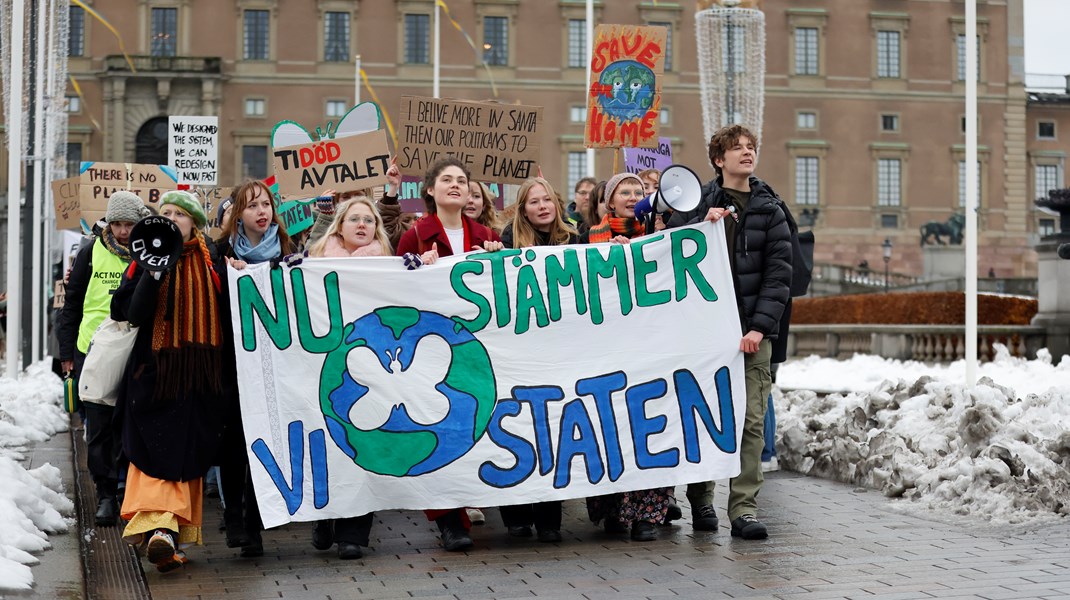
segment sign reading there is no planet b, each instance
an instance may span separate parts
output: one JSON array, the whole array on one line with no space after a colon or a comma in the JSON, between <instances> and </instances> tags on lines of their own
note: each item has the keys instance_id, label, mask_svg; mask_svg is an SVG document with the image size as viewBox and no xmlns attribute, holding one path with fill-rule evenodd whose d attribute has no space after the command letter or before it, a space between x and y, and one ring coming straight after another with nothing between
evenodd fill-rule
<instances>
[{"instance_id":1,"label":"sign reading there is no planet b","mask_svg":"<svg viewBox=\"0 0 1070 600\"><path fill-rule=\"evenodd\" d=\"M170 116L168 124L168 163L177 171L177 183L181 185L216 185L218 173L218 117L198 116Z\"/></svg>"}]
</instances>

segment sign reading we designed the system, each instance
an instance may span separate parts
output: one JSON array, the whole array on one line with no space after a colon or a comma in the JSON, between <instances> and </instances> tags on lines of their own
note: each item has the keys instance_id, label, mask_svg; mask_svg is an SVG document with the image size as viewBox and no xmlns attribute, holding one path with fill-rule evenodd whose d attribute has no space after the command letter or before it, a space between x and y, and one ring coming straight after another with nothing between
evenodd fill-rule
<instances>
[{"instance_id":1,"label":"sign reading we designed the system","mask_svg":"<svg viewBox=\"0 0 1070 600\"><path fill-rule=\"evenodd\" d=\"M359 190L388 183L386 173L389 168L390 157L385 130L375 130L370 132L294 146L274 148L274 170L280 196L284 199L306 199L316 197L326 190L332 189L339 193Z\"/></svg>"},{"instance_id":2,"label":"sign reading we designed the system","mask_svg":"<svg viewBox=\"0 0 1070 600\"><path fill-rule=\"evenodd\" d=\"M218 175L218 117L200 116L170 116L168 120L168 164L176 169L177 184L185 185L216 185Z\"/></svg>"},{"instance_id":3,"label":"sign reading we designed the system","mask_svg":"<svg viewBox=\"0 0 1070 600\"><path fill-rule=\"evenodd\" d=\"M739 473L738 448L746 409L741 332L722 224L704 223L639 238L626 245L546 246L448 257L410 272L399 257L305 259L299 268L258 265L230 273L230 300L244 430L259 507L265 525L355 516L381 510L503 505L568 499L732 477ZM621 331L637 332L632 344L621 344Z\"/></svg>"},{"instance_id":4,"label":"sign reading we designed the system","mask_svg":"<svg viewBox=\"0 0 1070 600\"><path fill-rule=\"evenodd\" d=\"M408 96L403 96L401 105L398 138L398 165L404 175L422 176L435 161L446 156L453 156L465 163L476 181L507 183L521 183L528 178L537 175L541 152L543 107Z\"/></svg>"}]
</instances>

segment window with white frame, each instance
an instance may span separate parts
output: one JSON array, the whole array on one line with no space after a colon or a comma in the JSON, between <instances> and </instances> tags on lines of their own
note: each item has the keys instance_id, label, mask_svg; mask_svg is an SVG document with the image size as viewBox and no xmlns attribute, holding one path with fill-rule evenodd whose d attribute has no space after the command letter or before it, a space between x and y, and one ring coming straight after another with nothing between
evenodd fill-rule
<instances>
[{"instance_id":1,"label":"window with white frame","mask_svg":"<svg viewBox=\"0 0 1070 600\"><path fill-rule=\"evenodd\" d=\"M245 10L243 14L243 59L248 60L269 60L269 37L270 15L269 10Z\"/></svg>"},{"instance_id":2,"label":"window with white frame","mask_svg":"<svg viewBox=\"0 0 1070 600\"><path fill-rule=\"evenodd\" d=\"M1038 234L1042 237L1051 236L1055 234L1055 218L1042 218L1038 220Z\"/></svg>"},{"instance_id":3,"label":"window with white frame","mask_svg":"<svg viewBox=\"0 0 1070 600\"><path fill-rule=\"evenodd\" d=\"M659 111L659 124L662 125L666 125L666 126L671 124L671 112L669 108L661 108Z\"/></svg>"},{"instance_id":4,"label":"window with white frame","mask_svg":"<svg viewBox=\"0 0 1070 600\"><path fill-rule=\"evenodd\" d=\"M483 21L483 46L484 50L483 59L486 64L496 66L508 66L508 17L500 16L484 16Z\"/></svg>"},{"instance_id":5,"label":"window with white frame","mask_svg":"<svg viewBox=\"0 0 1070 600\"><path fill-rule=\"evenodd\" d=\"M899 116L895 114L881 114L881 130L885 132L895 132L899 131Z\"/></svg>"},{"instance_id":6,"label":"window with white frame","mask_svg":"<svg viewBox=\"0 0 1070 600\"><path fill-rule=\"evenodd\" d=\"M245 116L250 117L262 117L265 115L266 107L266 100L262 98L249 98L245 100Z\"/></svg>"},{"instance_id":7,"label":"window with white frame","mask_svg":"<svg viewBox=\"0 0 1070 600\"><path fill-rule=\"evenodd\" d=\"M817 205L819 201L819 167L820 161L819 157L801 156L795 158L795 203L801 205Z\"/></svg>"},{"instance_id":8,"label":"window with white frame","mask_svg":"<svg viewBox=\"0 0 1070 600\"><path fill-rule=\"evenodd\" d=\"M958 207L966 207L966 161L960 160L958 163ZM981 163L977 162L977 193L978 203L982 195L982 191L981 186L982 182L981 171Z\"/></svg>"},{"instance_id":9,"label":"window with white frame","mask_svg":"<svg viewBox=\"0 0 1070 600\"><path fill-rule=\"evenodd\" d=\"M1054 121L1038 121L1037 126L1037 139L1056 139L1056 127Z\"/></svg>"},{"instance_id":10,"label":"window with white frame","mask_svg":"<svg viewBox=\"0 0 1070 600\"><path fill-rule=\"evenodd\" d=\"M964 81L966 78L966 36L963 34L957 34L957 70L956 81ZM981 38L977 35L977 80L980 80L981 56Z\"/></svg>"},{"instance_id":11,"label":"window with white frame","mask_svg":"<svg viewBox=\"0 0 1070 600\"><path fill-rule=\"evenodd\" d=\"M877 197L879 206L901 206L901 181L902 163L900 159L894 158L879 158L877 166Z\"/></svg>"},{"instance_id":12,"label":"window with white frame","mask_svg":"<svg viewBox=\"0 0 1070 600\"><path fill-rule=\"evenodd\" d=\"M85 10L81 7L73 5L69 7L69 24L68 57L80 57L84 55L85 49Z\"/></svg>"},{"instance_id":13,"label":"window with white frame","mask_svg":"<svg viewBox=\"0 0 1070 600\"><path fill-rule=\"evenodd\" d=\"M173 7L154 7L151 11L151 37L150 52L152 56L161 57L176 56L177 47L177 15L178 9Z\"/></svg>"},{"instance_id":14,"label":"window with white frame","mask_svg":"<svg viewBox=\"0 0 1070 600\"><path fill-rule=\"evenodd\" d=\"M584 123L586 120L586 107L578 105L576 106L570 106L570 122L575 123Z\"/></svg>"},{"instance_id":15,"label":"window with white frame","mask_svg":"<svg viewBox=\"0 0 1070 600\"><path fill-rule=\"evenodd\" d=\"M350 33L350 13L344 12L325 12L324 17L324 61L329 62L349 62Z\"/></svg>"},{"instance_id":16,"label":"window with white frame","mask_svg":"<svg viewBox=\"0 0 1070 600\"><path fill-rule=\"evenodd\" d=\"M1062 188L1062 175L1060 166L1055 164L1042 164L1035 166L1034 175L1035 184L1034 197L1039 198L1047 197L1050 190Z\"/></svg>"},{"instance_id":17,"label":"window with white frame","mask_svg":"<svg viewBox=\"0 0 1070 600\"><path fill-rule=\"evenodd\" d=\"M346 114L348 107L348 103L343 100L328 100L326 103L326 117L340 117Z\"/></svg>"},{"instance_id":18,"label":"window with white frame","mask_svg":"<svg viewBox=\"0 0 1070 600\"><path fill-rule=\"evenodd\" d=\"M79 96L76 95L72 96L66 96L66 112L71 113L79 113L81 110L80 102L81 100Z\"/></svg>"},{"instance_id":19,"label":"window with white frame","mask_svg":"<svg viewBox=\"0 0 1070 600\"><path fill-rule=\"evenodd\" d=\"M900 31L879 30L877 33L877 76L880 78L900 78Z\"/></svg>"},{"instance_id":20,"label":"window with white frame","mask_svg":"<svg viewBox=\"0 0 1070 600\"><path fill-rule=\"evenodd\" d=\"M409 64L430 64L430 16L426 14L406 14L404 18L404 63Z\"/></svg>"},{"instance_id":21,"label":"window with white frame","mask_svg":"<svg viewBox=\"0 0 1070 600\"><path fill-rule=\"evenodd\" d=\"M673 36L672 23L666 22L650 22L649 26L660 26L666 28L666 41L664 51L664 71L668 72L673 70L672 66L673 56Z\"/></svg>"},{"instance_id":22,"label":"window with white frame","mask_svg":"<svg viewBox=\"0 0 1070 600\"><path fill-rule=\"evenodd\" d=\"M819 49L818 40L819 30L815 27L796 27L794 31L795 37L795 75L819 75Z\"/></svg>"},{"instance_id":23,"label":"window with white frame","mask_svg":"<svg viewBox=\"0 0 1070 600\"><path fill-rule=\"evenodd\" d=\"M585 68L587 63L586 36L586 19L569 19L568 24L568 49L567 66L571 68Z\"/></svg>"},{"instance_id":24,"label":"window with white frame","mask_svg":"<svg viewBox=\"0 0 1070 600\"><path fill-rule=\"evenodd\" d=\"M570 151L568 154L567 173L568 185L567 189L573 190L579 180L587 176L587 153L584 151Z\"/></svg>"},{"instance_id":25,"label":"window with white frame","mask_svg":"<svg viewBox=\"0 0 1070 600\"><path fill-rule=\"evenodd\" d=\"M66 164L68 177L75 177L79 175L83 155L81 142L68 142L66 145Z\"/></svg>"},{"instance_id":26,"label":"window with white frame","mask_svg":"<svg viewBox=\"0 0 1070 600\"><path fill-rule=\"evenodd\" d=\"M816 129L817 123L817 115L815 112L805 111L801 111L797 113L797 129L810 130Z\"/></svg>"}]
</instances>

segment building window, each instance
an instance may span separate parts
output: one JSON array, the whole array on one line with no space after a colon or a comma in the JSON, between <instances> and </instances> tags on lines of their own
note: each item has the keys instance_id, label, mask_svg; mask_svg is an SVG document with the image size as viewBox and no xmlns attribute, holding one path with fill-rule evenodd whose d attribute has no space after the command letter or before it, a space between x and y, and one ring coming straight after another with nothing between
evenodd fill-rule
<instances>
[{"instance_id":1,"label":"building window","mask_svg":"<svg viewBox=\"0 0 1070 600\"><path fill-rule=\"evenodd\" d=\"M328 100L326 103L326 117L340 117L346 114L348 107L346 101L338 100Z\"/></svg>"},{"instance_id":2,"label":"building window","mask_svg":"<svg viewBox=\"0 0 1070 600\"><path fill-rule=\"evenodd\" d=\"M584 123L586 120L586 107L582 106L570 106L570 122L575 123Z\"/></svg>"},{"instance_id":3,"label":"building window","mask_svg":"<svg viewBox=\"0 0 1070 600\"><path fill-rule=\"evenodd\" d=\"M483 19L484 32L483 43L484 52L483 57L484 62L489 65L502 66L508 65L508 18L500 16L488 16Z\"/></svg>"},{"instance_id":4,"label":"building window","mask_svg":"<svg viewBox=\"0 0 1070 600\"><path fill-rule=\"evenodd\" d=\"M1058 189L1062 189L1061 174L1059 165L1050 164L1046 165L1036 165L1034 174L1035 176L1035 185L1034 198L1043 198L1048 196L1050 190Z\"/></svg>"},{"instance_id":5,"label":"building window","mask_svg":"<svg viewBox=\"0 0 1070 600\"><path fill-rule=\"evenodd\" d=\"M877 189L879 206L901 206L901 160L882 158L878 160L878 184Z\"/></svg>"},{"instance_id":6,"label":"building window","mask_svg":"<svg viewBox=\"0 0 1070 600\"><path fill-rule=\"evenodd\" d=\"M259 98L251 98L245 100L245 116L250 117L263 117L265 114L266 103L265 99Z\"/></svg>"},{"instance_id":7,"label":"building window","mask_svg":"<svg viewBox=\"0 0 1070 600\"><path fill-rule=\"evenodd\" d=\"M801 205L815 205L819 203L819 157L795 157L795 203Z\"/></svg>"},{"instance_id":8,"label":"building window","mask_svg":"<svg viewBox=\"0 0 1070 600\"><path fill-rule=\"evenodd\" d=\"M966 206L966 163L963 159L958 162L958 206L961 208ZM982 191L981 186L982 182L981 171L981 164L978 160L977 167L977 191L978 205L982 196Z\"/></svg>"},{"instance_id":9,"label":"building window","mask_svg":"<svg viewBox=\"0 0 1070 600\"><path fill-rule=\"evenodd\" d=\"M66 113L78 113L81 111L80 102L80 97L76 96L66 96Z\"/></svg>"},{"instance_id":10,"label":"building window","mask_svg":"<svg viewBox=\"0 0 1070 600\"><path fill-rule=\"evenodd\" d=\"M243 58L247 60L268 60L269 56L269 10L244 10L244 33Z\"/></svg>"},{"instance_id":11,"label":"building window","mask_svg":"<svg viewBox=\"0 0 1070 600\"><path fill-rule=\"evenodd\" d=\"M732 72L741 73L745 71L746 35L746 31L743 25L729 25L723 29L721 34L724 51L722 59L722 67L725 71L729 71L729 65L732 65ZM732 119L733 124L738 121Z\"/></svg>"},{"instance_id":12,"label":"building window","mask_svg":"<svg viewBox=\"0 0 1070 600\"><path fill-rule=\"evenodd\" d=\"M68 142L66 145L66 168L68 177L77 177L80 172L80 168L82 160L82 144L78 142Z\"/></svg>"},{"instance_id":13,"label":"building window","mask_svg":"<svg viewBox=\"0 0 1070 600\"><path fill-rule=\"evenodd\" d=\"M668 72L674 70L672 69L673 53L673 36L672 23L666 22L650 22L649 26L660 26L666 28L666 40L664 52L664 71Z\"/></svg>"},{"instance_id":14,"label":"building window","mask_svg":"<svg viewBox=\"0 0 1070 600\"><path fill-rule=\"evenodd\" d=\"M176 55L177 32L177 8L153 8L151 14L152 32L150 54L159 57Z\"/></svg>"},{"instance_id":15,"label":"building window","mask_svg":"<svg viewBox=\"0 0 1070 600\"><path fill-rule=\"evenodd\" d=\"M570 19L568 22L568 49L567 66L571 68L582 68L586 67L587 60L586 39L586 19Z\"/></svg>"},{"instance_id":16,"label":"building window","mask_svg":"<svg viewBox=\"0 0 1070 600\"><path fill-rule=\"evenodd\" d=\"M808 27L798 27L794 29L795 39L795 75L819 75L818 45L819 28Z\"/></svg>"},{"instance_id":17,"label":"building window","mask_svg":"<svg viewBox=\"0 0 1070 600\"><path fill-rule=\"evenodd\" d=\"M956 79L959 81L965 81L966 77L966 36L963 34L957 34L957 74ZM981 57L981 39L979 35L977 38L977 80L980 81Z\"/></svg>"},{"instance_id":18,"label":"building window","mask_svg":"<svg viewBox=\"0 0 1070 600\"><path fill-rule=\"evenodd\" d=\"M429 64L430 28L430 16L425 14L405 14L404 45L404 62L408 64Z\"/></svg>"},{"instance_id":19,"label":"building window","mask_svg":"<svg viewBox=\"0 0 1070 600\"><path fill-rule=\"evenodd\" d=\"M1037 139L1049 139L1054 140L1056 137L1056 131L1055 122L1051 121L1038 121L1037 126Z\"/></svg>"},{"instance_id":20,"label":"building window","mask_svg":"<svg viewBox=\"0 0 1070 600\"><path fill-rule=\"evenodd\" d=\"M261 145L244 145L242 148L242 178L260 180L267 178L267 146Z\"/></svg>"},{"instance_id":21,"label":"building window","mask_svg":"<svg viewBox=\"0 0 1070 600\"><path fill-rule=\"evenodd\" d=\"M1055 219L1051 218L1043 218L1038 220L1038 232L1041 237L1051 236L1055 234Z\"/></svg>"},{"instance_id":22,"label":"building window","mask_svg":"<svg viewBox=\"0 0 1070 600\"><path fill-rule=\"evenodd\" d=\"M568 181L568 190L574 190L577 182L581 179L587 176L587 153L584 151L570 151L568 154L567 175Z\"/></svg>"},{"instance_id":23,"label":"building window","mask_svg":"<svg viewBox=\"0 0 1070 600\"><path fill-rule=\"evenodd\" d=\"M898 229L898 215L894 214L881 214L880 217L880 227L886 229Z\"/></svg>"},{"instance_id":24,"label":"building window","mask_svg":"<svg viewBox=\"0 0 1070 600\"><path fill-rule=\"evenodd\" d=\"M84 55L85 49L85 13L83 8L78 6L69 6L69 29L68 52L68 57L80 57Z\"/></svg>"},{"instance_id":25,"label":"building window","mask_svg":"<svg viewBox=\"0 0 1070 600\"><path fill-rule=\"evenodd\" d=\"M894 114L881 114L881 130L885 132L895 132L899 131L899 116Z\"/></svg>"},{"instance_id":26,"label":"building window","mask_svg":"<svg viewBox=\"0 0 1070 600\"><path fill-rule=\"evenodd\" d=\"M877 76L880 78L900 78L900 32L894 31L881 30L877 32Z\"/></svg>"},{"instance_id":27,"label":"building window","mask_svg":"<svg viewBox=\"0 0 1070 600\"><path fill-rule=\"evenodd\" d=\"M324 16L324 61L329 62L349 62L350 31L350 14L345 12L326 12Z\"/></svg>"},{"instance_id":28,"label":"building window","mask_svg":"<svg viewBox=\"0 0 1070 600\"><path fill-rule=\"evenodd\" d=\"M671 124L671 110L667 108L663 108L659 110L659 124L667 126Z\"/></svg>"},{"instance_id":29,"label":"building window","mask_svg":"<svg viewBox=\"0 0 1070 600\"><path fill-rule=\"evenodd\" d=\"M817 113L805 111L797 113L797 129L810 130L816 129L817 119Z\"/></svg>"}]
</instances>

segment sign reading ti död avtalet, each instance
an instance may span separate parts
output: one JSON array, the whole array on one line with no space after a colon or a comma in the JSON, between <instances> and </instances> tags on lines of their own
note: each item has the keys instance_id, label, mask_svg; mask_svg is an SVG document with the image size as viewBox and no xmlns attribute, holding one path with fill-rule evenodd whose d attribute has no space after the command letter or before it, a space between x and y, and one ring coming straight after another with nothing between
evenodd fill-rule
<instances>
[{"instance_id":1,"label":"sign reading ti d\u00f6d avtalet","mask_svg":"<svg viewBox=\"0 0 1070 600\"><path fill-rule=\"evenodd\" d=\"M660 99L667 29L660 26L599 25L595 29L591 65L591 86L588 97L585 142L586 147L652 147L658 145Z\"/></svg>"},{"instance_id":2,"label":"sign reading ti d\u00f6d avtalet","mask_svg":"<svg viewBox=\"0 0 1070 600\"><path fill-rule=\"evenodd\" d=\"M542 123L542 107L408 96L404 96L401 103L397 159L402 174L421 177L438 158L453 156L465 163L476 181L507 183L521 183L528 178L537 175L541 149Z\"/></svg>"},{"instance_id":3,"label":"sign reading ti d\u00f6d avtalet","mask_svg":"<svg viewBox=\"0 0 1070 600\"><path fill-rule=\"evenodd\" d=\"M550 246L448 257L410 272L397 257L307 259L297 268L256 265L228 274L244 430L259 507L265 525L361 515L371 511L505 505L582 497L731 477L739 472L738 449L745 409L743 358L738 348L741 332L722 225L706 223L640 238L627 245Z\"/></svg>"},{"instance_id":4,"label":"sign reading ti d\u00f6d avtalet","mask_svg":"<svg viewBox=\"0 0 1070 600\"><path fill-rule=\"evenodd\" d=\"M217 181L218 161L218 117L196 116L170 116L168 120L168 164L176 170L177 183L184 185L215 185Z\"/></svg>"}]
</instances>

